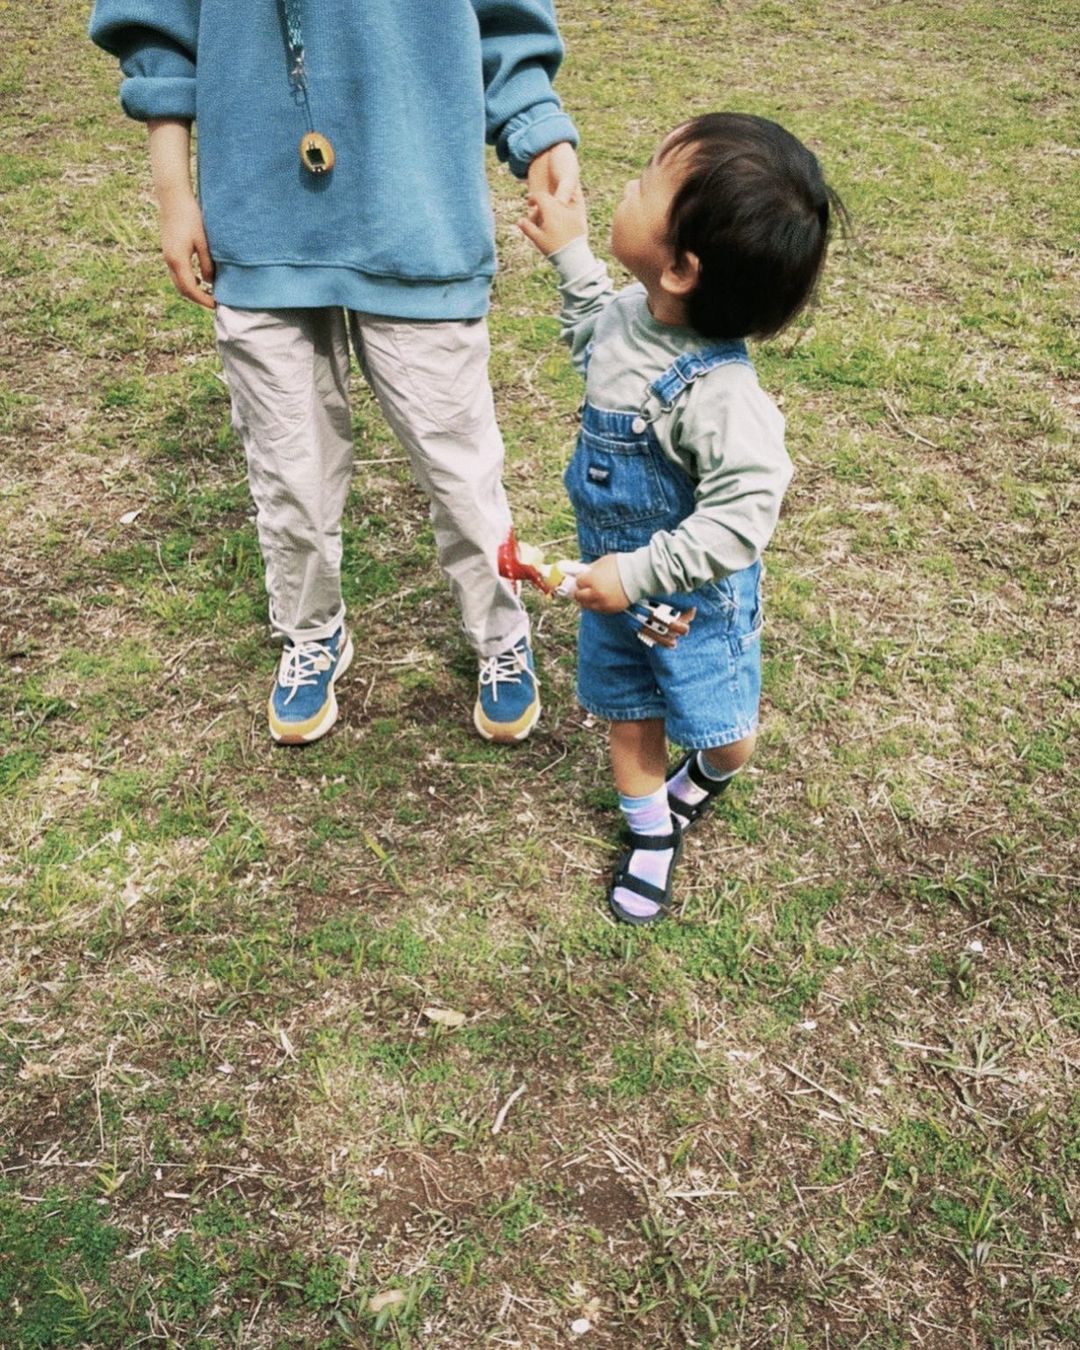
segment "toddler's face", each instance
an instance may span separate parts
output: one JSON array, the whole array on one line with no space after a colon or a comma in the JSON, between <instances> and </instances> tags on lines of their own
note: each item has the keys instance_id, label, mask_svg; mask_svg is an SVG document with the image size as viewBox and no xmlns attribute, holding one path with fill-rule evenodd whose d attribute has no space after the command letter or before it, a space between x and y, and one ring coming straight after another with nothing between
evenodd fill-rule
<instances>
[{"instance_id":1,"label":"toddler's face","mask_svg":"<svg viewBox=\"0 0 1080 1350\"><path fill-rule=\"evenodd\" d=\"M639 177L628 182L613 217L611 236L611 252L638 279L651 289L666 266L673 261L673 251L668 240L668 222L672 201L682 182L683 172L680 153L664 154L666 140L658 149Z\"/></svg>"}]
</instances>

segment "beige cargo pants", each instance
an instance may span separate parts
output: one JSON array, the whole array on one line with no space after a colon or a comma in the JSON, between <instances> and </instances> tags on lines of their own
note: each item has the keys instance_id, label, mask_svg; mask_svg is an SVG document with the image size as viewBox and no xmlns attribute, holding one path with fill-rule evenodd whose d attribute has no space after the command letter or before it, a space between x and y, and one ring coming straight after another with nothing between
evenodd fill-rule
<instances>
[{"instance_id":1,"label":"beige cargo pants","mask_svg":"<svg viewBox=\"0 0 1080 1350\"><path fill-rule=\"evenodd\" d=\"M328 637L345 617L341 591L341 521L354 464L348 397L349 337L361 368L430 505L438 558L460 609L464 632L480 658L503 653L529 631L527 618L519 600L497 571L497 550L512 521L501 479L504 455L487 372L489 344L485 321L443 322L405 321L329 308L256 311L217 306L215 318L218 343L231 396L233 423L244 445L269 598L271 625L276 635L299 641Z\"/></svg>"}]
</instances>

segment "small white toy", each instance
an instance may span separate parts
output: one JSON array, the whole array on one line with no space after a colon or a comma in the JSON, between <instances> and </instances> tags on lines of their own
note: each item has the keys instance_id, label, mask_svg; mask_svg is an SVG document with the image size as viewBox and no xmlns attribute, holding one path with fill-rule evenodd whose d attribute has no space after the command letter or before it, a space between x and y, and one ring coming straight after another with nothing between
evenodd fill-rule
<instances>
[{"instance_id":1,"label":"small white toy","mask_svg":"<svg viewBox=\"0 0 1080 1350\"><path fill-rule=\"evenodd\" d=\"M638 639L651 648L656 645L656 637L669 635L671 623L680 617L680 612L666 604L643 601L638 606L630 610L630 614L641 626L637 634Z\"/></svg>"}]
</instances>

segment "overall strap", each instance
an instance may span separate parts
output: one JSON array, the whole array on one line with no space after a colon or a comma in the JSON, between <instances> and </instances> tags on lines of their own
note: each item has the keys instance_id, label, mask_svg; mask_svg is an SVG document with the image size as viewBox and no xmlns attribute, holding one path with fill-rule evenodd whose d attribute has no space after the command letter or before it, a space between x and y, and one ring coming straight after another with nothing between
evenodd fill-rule
<instances>
[{"instance_id":1,"label":"overall strap","mask_svg":"<svg viewBox=\"0 0 1080 1350\"><path fill-rule=\"evenodd\" d=\"M649 386L648 393L658 401L662 411L668 411L694 382L718 366L735 363L751 365L745 343L741 341L730 341L716 344L701 350L683 353Z\"/></svg>"}]
</instances>

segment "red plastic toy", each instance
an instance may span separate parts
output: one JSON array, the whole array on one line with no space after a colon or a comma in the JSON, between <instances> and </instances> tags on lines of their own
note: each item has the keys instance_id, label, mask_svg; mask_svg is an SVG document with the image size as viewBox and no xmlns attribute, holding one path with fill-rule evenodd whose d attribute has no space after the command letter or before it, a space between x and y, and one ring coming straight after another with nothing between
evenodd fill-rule
<instances>
[{"instance_id":1,"label":"red plastic toy","mask_svg":"<svg viewBox=\"0 0 1080 1350\"><path fill-rule=\"evenodd\" d=\"M519 544L513 528L498 549L498 567L500 575L514 583L529 582L547 596L572 594L574 570L583 570L580 564L565 560L554 563L547 563L540 548L529 544Z\"/></svg>"}]
</instances>

